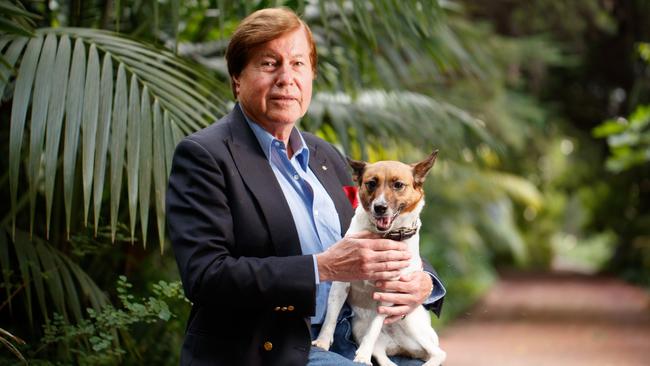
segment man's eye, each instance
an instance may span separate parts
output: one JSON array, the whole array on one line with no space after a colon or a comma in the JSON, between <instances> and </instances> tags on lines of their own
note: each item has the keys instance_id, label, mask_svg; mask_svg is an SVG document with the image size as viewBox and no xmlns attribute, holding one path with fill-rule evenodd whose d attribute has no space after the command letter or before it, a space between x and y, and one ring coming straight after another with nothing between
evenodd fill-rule
<instances>
[{"instance_id":1,"label":"man's eye","mask_svg":"<svg viewBox=\"0 0 650 366\"><path fill-rule=\"evenodd\" d=\"M397 181L393 183L393 188L396 190L400 190L404 188L405 186L405 184L403 182Z\"/></svg>"},{"instance_id":2,"label":"man's eye","mask_svg":"<svg viewBox=\"0 0 650 366\"><path fill-rule=\"evenodd\" d=\"M375 190L377 185L376 181L369 181L365 183L366 187L369 191L371 191Z\"/></svg>"}]
</instances>

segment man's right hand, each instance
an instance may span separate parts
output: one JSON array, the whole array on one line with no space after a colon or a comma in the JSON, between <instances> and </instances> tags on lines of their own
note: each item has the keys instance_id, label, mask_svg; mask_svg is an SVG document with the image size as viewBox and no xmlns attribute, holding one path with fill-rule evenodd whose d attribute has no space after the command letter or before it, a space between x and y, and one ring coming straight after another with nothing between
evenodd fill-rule
<instances>
[{"instance_id":1,"label":"man's right hand","mask_svg":"<svg viewBox=\"0 0 650 366\"><path fill-rule=\"evenodd\" d=\"M346 236L326 250L316 256L320 281L344 281L367 280L380 280L391 279L399 276L401 270L409 265L410 254L405 243L382 238L379 234L366 231Z\"/></svg>"}]
</instances>

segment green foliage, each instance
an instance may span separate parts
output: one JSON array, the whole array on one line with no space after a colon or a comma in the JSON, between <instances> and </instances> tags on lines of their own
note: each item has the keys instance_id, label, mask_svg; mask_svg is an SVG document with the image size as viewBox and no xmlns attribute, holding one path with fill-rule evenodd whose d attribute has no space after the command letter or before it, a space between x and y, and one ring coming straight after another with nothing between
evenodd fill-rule
<instances>
[{"instance_id":1,"label":"green foliage","mask_svg":"<svg viewBox=\"0 0 650 366\"><path fill-rule=\"evenodd\" d=\"M132 241L135 236L136 221L141 223L143 243L146 243L150 196L153 190L161 251L164 241L164 195L171 157L176 142L182 135L207 125L225 111L225 103L215 91L226 87L167 51L102 31L74 28L38 29L37 36L28 42L23 38L0 38L9 44L5 56L14 63L25 48L17 76L12 106L9 157L10 164L9 175L12 209L19 212L18 194L26 194L29 200L30 229L33 225L38 190L43 185L46 207L45 237L49 235L53 204L57 194L64 194L66 230L69 234L72 223L73 193L83 188L83 223L87 222L92 197L95 229L97 228L104 197L104 183L110 178L110 221L114 238L122 196L122 181L125 172L128 209ZM26 159L27 191L19 191L20 161ZM63 192L54 191L57 173L63 175ZM81 158L82 181L78 181L75 170ZM28 149L22 149L25 134L29 139ZM44 155L45 165L41 170L41 159ZM30 108L32 118L26 118ZM109 162L109 173L105 174Z\"/></svg>"},{"instance_id":2,"label":"green foliage","mask_svg":"<svg viewBox=\"0 0 650 366\"><path fill-rule=\"evenodd\" d=\"M650 105L640 105L635 110L628 118L623 118L611 119L604 122L593 130L594 136L598 138L607 138L607 142L610 148L611 156L607 158L606 165L607 169L614 172L620 172L631 168L635 166L647 164L650 160Z\"/></svg>"},{"instance_id":3,"label":"green foliage","mask_svg":"<svg viewBox=\"0 0 650 366\"><path fill-rule=\"evenodd\" d=\"M51 306L60 313L63 318L67 320L71 318L78 320L82 317L81 310L86 299L94 309L98 309L107 303L106 295L101 291L91 277L70 258L49 243L20 230L16 232L15 240L10 240L9 232L2 229L0 233L0 268L3 278L2 286L6 295L6 299L0 306L0 311L7 305L10 312L14 312L12 305L16 296L22 299L30 325L35 324L32 301L33 290L36 294L37 304L43 319L48 319Z\"/></svg>"},{"instance_id":4,"label":"green foliage","mask_svg":"<svg viewBox=\"0 0 650 366\"><path fill-rule=\"evenodd\" d=\"M44 365L43 353L53 353L61 355L60 361L80 365L112 365L117 364L132 356L127 356L129 347L126 341L120 339L128 335L129 331L137 324L153 324L170 321L176 315L170 310L170 305L179 306L188 302L184 296L180 281L170 282L160 281L152 286L152 296L144 297L137 297L131 293L132 284L128 282L126 276L119 276L116 287L117 296L120 302L119 308L110 304L104 306L99 310L87 309L87 317L75 323L71 323L57 313L53 315L52 320L45 323L44 328L44 335L37 348L31 351L30 355L41 359Z\"/></svg>"}]
</instances>

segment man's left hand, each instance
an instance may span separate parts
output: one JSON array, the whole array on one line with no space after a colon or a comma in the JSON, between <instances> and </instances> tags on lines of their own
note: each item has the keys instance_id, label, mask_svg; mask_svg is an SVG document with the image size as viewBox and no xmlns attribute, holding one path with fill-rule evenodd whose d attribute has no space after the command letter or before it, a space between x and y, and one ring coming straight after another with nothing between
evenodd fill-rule
<instances>
[{"instance_id":1,"label":"man's left hand","mask_svg":"<svg viewBox=\"0 0 650 366\"><path fill-rule=\"evenodd\" d=\"M400 276L399 280L385 281L377 281L375 285L379 291L374 293L373 299L381 302L392 303L392 306L379 306L377 311L381 314L387 314L384 324L389 324L401 320L424 302L430 295L433 285L431 276L423 271L412 272L412 273Z\"/></svg>"}]
</instances>

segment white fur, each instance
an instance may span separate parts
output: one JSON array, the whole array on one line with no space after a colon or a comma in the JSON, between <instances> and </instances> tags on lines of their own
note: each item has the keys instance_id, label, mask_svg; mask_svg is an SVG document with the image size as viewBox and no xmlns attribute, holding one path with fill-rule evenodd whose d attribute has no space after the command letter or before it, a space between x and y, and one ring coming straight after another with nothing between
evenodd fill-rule
<instances>
[{"instance_id":1,"label":"white fur","mask_svg":"<svg viewBox=\"0 0 650 366\"><path fill-rule=\"evenodd\" d=\"M354 361L370 365L372 355L380 366L395 365L387 356L398 355L406 355L426 361L425 366L439 366L444 360L447 354L440 348L437 335L431 326L431 319L426 309L421 305L399 322L383 325L386 315L377 313L378 302L371 298L376 289L371 281L355 281L351 283L334 281L329 294L327 313L319 335L312 345L328 350L331 344L338 316L346 298L354 313L352 325L353 334L359 346ZM418 228L418 233L405 241L411 254L411 264L400 273L405 274L422 270L422 263L419 254L419 228L421 224L419 216L425 201L422 199L414 211L397 216L392 224L392 228L409 227L415 222ZM371 221L368 213L359 205L356 210L349 229L346 235L366 230L376 231L375 225ZM392 306L383 302L384 306Z\"/></svg>"}]
</instances>

